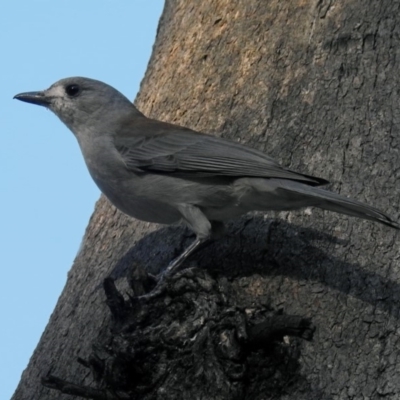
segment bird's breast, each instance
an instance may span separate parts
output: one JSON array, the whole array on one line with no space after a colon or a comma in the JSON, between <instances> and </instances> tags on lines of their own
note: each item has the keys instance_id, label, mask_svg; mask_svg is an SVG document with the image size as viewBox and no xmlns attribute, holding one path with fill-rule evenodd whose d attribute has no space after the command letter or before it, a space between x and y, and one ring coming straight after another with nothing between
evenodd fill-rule
<instances>
[{"instance_id":1,"label":"bird's breast","mask_svg":"<svg viewBox=\"0 0 400 400\"><path fill-rule=\"evenodd\" d=\"M109 144L105 143L98 143L88 151L82 151L87 167L92 178L101 191L115 207L124 213L137 219L145 221L166 224L170 224L179 221L181 217L175 208L158 196L151 183L146 178L127 169L119 154L115 148Z\"/></svg>"}]
</instances>

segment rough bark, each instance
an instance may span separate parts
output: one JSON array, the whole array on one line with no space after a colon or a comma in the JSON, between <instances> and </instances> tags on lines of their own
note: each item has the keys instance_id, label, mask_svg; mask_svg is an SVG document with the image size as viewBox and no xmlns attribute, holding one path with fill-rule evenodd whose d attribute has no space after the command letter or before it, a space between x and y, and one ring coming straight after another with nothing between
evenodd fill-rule
<instances>
[{"instance_id":1,"label":"rough bark","mask_svg":"<svg viewBox=\"0 0 400 400\"><path fill-rule=\"evenodd\" d=\"M240 141L267 152L288 168L330 179L332 189L376 206L395 217L399 215L399 136L400 2L391 0L321 0L315 1L207 0L201 1L167 0L150 63L136 102L139 109L149 116ZM262 323L278 314L310 318L317 329L313 342L293 339L271 342L272 350L256 349L246 353L246 374L226 381L237 383L218 392L220 380L207 379L207 373L191 375L192 391L186 385L184 364L173 370L174 360L160 360L171 374L152 389L137 392L137 398L203 398L214 398L194 389L202 383L216 398L287 399L397 399L400 395L399 364L399 317L400 283L398 234L387 227L312 209L305 211L249 215L229 224L227 236L193 257L191 265L199 268L187 272L209 283L211 297L225 295L218 282L227 282L235 318L244 317L246 334L251 331L251 315L264 315ZM46 377L45 384L59 388L70 381L72 390L103 390L111 396L103 380L100 386L93 358L106 358L98 347L120 336L133 307L127 296L118 304L129 312L118 327L107 306L103 285L104 278L112 277L120 291L129 292L127 281L135 265L154 273L166 265L191 239L183 228L157 226L128 219L101 198L89 223L82 248L69 274L66 286L16 391L13 399L68 399L73 398L41 385L41 378ZM192 317L185 307L173 320L175 297L168 293L163 302L157 298L151 323L179 320L180 315ZM226 337L240 337L240 324L232 324ZM208 352L193 352L205 367ZM120 398L131 391L121 388ZM189 296L188 307L196 300ZM138 323L136 329L149 329ZM218 376L214 363L210 369ZM191 293L202 293L198 287Z\"/></svg>"}]
</instances>

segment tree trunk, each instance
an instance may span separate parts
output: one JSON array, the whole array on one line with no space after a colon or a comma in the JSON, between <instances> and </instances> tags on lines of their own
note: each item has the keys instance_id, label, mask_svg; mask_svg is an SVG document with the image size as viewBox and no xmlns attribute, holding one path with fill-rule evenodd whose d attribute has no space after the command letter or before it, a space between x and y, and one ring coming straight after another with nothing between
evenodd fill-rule
<instances>
[{"instance_id":1,"label":"tree trunk","mask_svg":"<svg viewBox=\"0 0 400 400\"><path fill-rule=\"evenodd\" d=\"M142 305L118 295L112 280L105 280L108 308L102 282L110 276L122 294L130 291L127 281L142 267L156 274L192 240L183 228L158 226L130 219L116 210L102 196L89 223L82 248L68 276L68 282L12 399L71 399L61 391L94 398L177 399L195 398L244 399L396 399L400 398L399 327L400 276L397 232L382 225L317 210L248 215L228 225L228 235L196 254L188 264L196 267L177 276L168 292L150 304ZM245 143L267 153L291 169L329 179L331 189L375 206L396 218L399 214L399 173L400 2L392 0L320 0L316 1L207 0L199 1L167 0L149 66L136 102L139 109L148 116ZM116 377L116 353L121 354L121 343L132 346L124 356L125 380ZM152 341L154 329L164 341L161 354ZM305 341L295 336L311 339L314 324L317 330L312 341ZM194 319L196 312L213 318ZM191 340L197 345L185 354ZM255 327L263 332L256 341ZM147 354L145 359L138 356L139 350ZM103 371L114 368L111 376Z\"/></svg>"}]
</instances>

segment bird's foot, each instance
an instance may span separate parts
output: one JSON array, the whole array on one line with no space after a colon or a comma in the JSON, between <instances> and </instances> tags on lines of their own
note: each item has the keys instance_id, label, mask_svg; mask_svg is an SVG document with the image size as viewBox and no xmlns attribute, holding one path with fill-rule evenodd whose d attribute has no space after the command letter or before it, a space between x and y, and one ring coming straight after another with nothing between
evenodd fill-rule
<instances>
[{"instance_id":1,"label":"bird's foot","mask_svg":"<svg viewBox=\"0 0 400 400\"><path fill-rule=\"evenodd\" d=\"M181 258L181 256L174 260L169 264L167 268L154 278L156 282L156 286L152 288L150 292L139 296L136 298L140 301L148 301L158 297L162 295L165 291L168 286L168 281L179 269L186 258Z\"/></svg>"},{"instance_id":2,"label":"bird's foot","mask_svg":"<svg viewBox=\"0 0 400 400\"><path fill-rule=\"evenodd\" d=\"M196 237L196 240L179 256L170 263L165 270L160 273L156 278L157 282L155 287L148 293L137 297L139 301L147 301L155 298L163 294L168 285L167 284L167 280L177 272L178 272L184 262L196 251L205 243L208 241L208 238L202 239Z\"/></svg>"}]
</instances>

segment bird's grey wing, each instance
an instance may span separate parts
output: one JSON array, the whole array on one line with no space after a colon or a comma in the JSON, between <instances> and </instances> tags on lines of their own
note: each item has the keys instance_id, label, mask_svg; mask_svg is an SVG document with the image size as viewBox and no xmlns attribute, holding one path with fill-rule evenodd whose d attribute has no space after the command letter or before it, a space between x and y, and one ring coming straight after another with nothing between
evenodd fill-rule
<instances>
[{"instance_id":1,"label":"bird's grey wing","mask_svg":"<svg viewBox=\"0 0 400 400\"><path fill-rule=\"evenodd\" d=\"M260 151L220 138L196 132L186 128L153 120L146 119L146 129L141 131L136 126L134 134L125 133L115 137L115 145L123 159L128 169L138 172L150 172L162 174L172 174L178 177L194 178L212 176L281 178L299 181L315 186L326 184L325 180L297 173L283 168L275 161Z\"/></svg>"}]
</instances>

